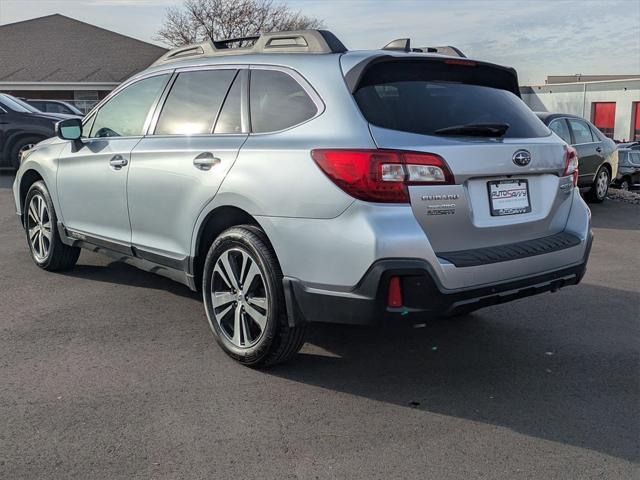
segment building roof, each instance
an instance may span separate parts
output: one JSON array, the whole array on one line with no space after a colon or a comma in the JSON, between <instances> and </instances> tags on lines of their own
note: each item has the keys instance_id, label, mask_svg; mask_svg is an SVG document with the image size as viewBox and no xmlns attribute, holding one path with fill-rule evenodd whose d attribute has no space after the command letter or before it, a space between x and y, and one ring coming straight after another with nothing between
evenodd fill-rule
<instances>
[{"instance_id":1,"label":"building roof","mask_svg":"<svg viewBox=\"0 0 640 480\"><path fill-rule=\"evenodd\" d=\"M640 74L630 75L583 75L580 74L576 75L548 75L544 84L574 83L586 83L600 81L617 80L636 79L640 77Z\"/></svg>"},{"instance_id":2,"label":"building roof","mask_svg":"<svg viewBox=\"0 0 640 480\"><path fill-rule=\"evenodd\" d=\"M119 83L135 73L145 68L166 52L164 48L129 37L59 14L55 14L19 22L0 26L0 82L66 82L79 83L88 82Z\"/></svg>"}]
</instances>

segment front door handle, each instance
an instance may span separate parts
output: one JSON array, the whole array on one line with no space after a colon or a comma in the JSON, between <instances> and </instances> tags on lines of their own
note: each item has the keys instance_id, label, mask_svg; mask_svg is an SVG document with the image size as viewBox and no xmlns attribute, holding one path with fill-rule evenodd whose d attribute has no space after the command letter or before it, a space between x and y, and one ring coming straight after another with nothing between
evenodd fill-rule
<instances>
[{"instance_id":1,"label":"front door handle","mask_svg":"<svg viewBox=\"0 0 640 480\"><path fill-rule=\"evenodd\" d=\"M211 169L214 166L220 163L222 161L216 157L210 152L204 152L195 157L193 161L194 166L202 170L207 171Z\"/></svg>"},{"instance_id":2,"label":"front door handle","mask_svg":"<svg viewBox=\"0 0 640 480\"><path fill-rule=\"evenodd\" d=\"M114 155L110 160L110 166L115 170L120 170L120 169L128 164L128 160L121 155Z\"/></svg>"}]
</instances>

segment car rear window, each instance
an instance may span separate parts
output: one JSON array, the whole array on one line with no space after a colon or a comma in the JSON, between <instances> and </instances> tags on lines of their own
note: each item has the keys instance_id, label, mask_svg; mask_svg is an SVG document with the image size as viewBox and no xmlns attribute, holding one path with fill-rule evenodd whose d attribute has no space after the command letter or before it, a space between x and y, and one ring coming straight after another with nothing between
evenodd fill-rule
<instances>
[{"instance_id":1,"label":"car rear window","mask_svg":"<svg viewBox=\"0 0 640 480\"><path fill-rule=\"evenodd\" d=\"M482 123L505 123L510 126L503 137L520 138L546 137L551 133L546 127L513 91L517 87L514 76L506 70L481 64L446 64L443 60L433 61L388 61L372 65L364 74L354 93L357 104L365 117L370 123L385 128L420 134L433 135L436 130L457 126Z\"/></svg>"}]
</instances>

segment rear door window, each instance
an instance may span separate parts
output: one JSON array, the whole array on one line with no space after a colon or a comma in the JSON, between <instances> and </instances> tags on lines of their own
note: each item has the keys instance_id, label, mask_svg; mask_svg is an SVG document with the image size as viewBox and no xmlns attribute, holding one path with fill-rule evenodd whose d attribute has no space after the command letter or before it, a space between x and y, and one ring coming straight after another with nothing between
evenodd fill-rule
<instances>
[{"instance_id":1,"label":"rear door window","mask_svg":"<svg viewBox=\"0 0 640 480\"><path fill-rule=\"evenodd\" d=\"M313 117L318 111L316 106L303 87L291 76L281 71L273 70L256 69L251 71L250 90L250 107L252 132L257 133L273 132L285 129L299 124Z\"/></svg>"},{"instance_id":2,"label":"rear door window","mask_svg":"<svg viewBox=\"0 0 640 480\"><path fill-rule=\"evenodd\" d=\"M573 133L574 139L575 144L579 144L590 143L594 142L591 130L586 122L581 120L573 119L567 119Z\"/></svg>"},{"instance_id":3,"label":"rear door window","mask_svg":"<svg viewBox=\"0 0 640 480\"><path fill-rule=\"evenodd\" d=\"M549 126L549 128L567 143L571 145L571 137L570 132L565 119L557 119L553 120Z\"/></svg>"},{"instance_id":4,"label":"rear door window","mask_svg":"<svg viewBox=\"0 0 640 480\"><path fill-rule=\"evenodd\" d=\"M219 134L235 134L242 133L242 79L243 75L238 74L235 79L224 101L224 104L221 110L215 125L214 133Z\"/></svg>"},{"instance_id":5,"label":"rear door window","mask_svg":"<svg viewBox=\"0 0 640 480\"><path fill-rule=\"evenodd\" d=\"M154 132L157 135L177 135L208 134L212 133L215 121L224 99L237 73L236 69L218 69L214 70L207 70L184 72L178 75L164 104Z\"/></svg>"},{"instance_id":6,"label":"rear door window","mask_svg":"<svg viewBox=\"0 0 640 480\"><path fill-rule=\"evenodd\" d=\"M370 123L385 128L419 134L434 135L436 130L472 124L492 123L509 125L504 137L521 138L541 137L550 135L549 130L525 104L512 91L515 80L509 72L494 67L477 65L473 63L463 65L447 64L443 61L412 60L408 61L389 61L372 65L364 74L354 92L355 99L364 116Z\"/></svg>"}]
</instances>

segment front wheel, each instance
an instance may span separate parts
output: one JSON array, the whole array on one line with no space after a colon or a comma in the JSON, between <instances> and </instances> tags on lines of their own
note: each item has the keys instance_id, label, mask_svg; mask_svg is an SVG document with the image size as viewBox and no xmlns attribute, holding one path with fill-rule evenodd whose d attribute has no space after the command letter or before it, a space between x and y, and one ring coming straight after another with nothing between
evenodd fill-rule
<instances>
[{"instance_id":1,"label":"front wheel","mask_svg":"<svg viewBox=\"0 0 640 480\"><path fill-rule=\"evenodd\" d=\"M77 262L80 252L80 247L71 247L62 243L57 230L57 218L50 195L44 182L39 180L33 184L28 191L24 205L23 222L32 259L41 268L51 271L64 270L73 267Z\"/></svg>"},{"instance_id":2,"label":"front wheel","mask_svg":"<svg viewBox=\"0 0 640 480\"><path fill-rule=\"evenodd\" d=\"M600 167L596 175L595 180L591 188L587 194L587 198L592 202L596 203L600 203L604 201L608 192L610 181L609 170L605 167Z\"/></svg>"},{"instance_id":3,"label":"front wheel","mask_svg":"<svg viewBox=\"0 0 640 480\"><path fill-rule=\"evenodd\" d=\"M210 247L203 270L203 298L208 319L217 342L228 355L244 365L255 367L262 367L280 363L294 356L302 346L304 337L304 325L290 327L287 320L281 269L263 231L251 225L229 228L221 234Z\"/></svg>"}]
</instances>

